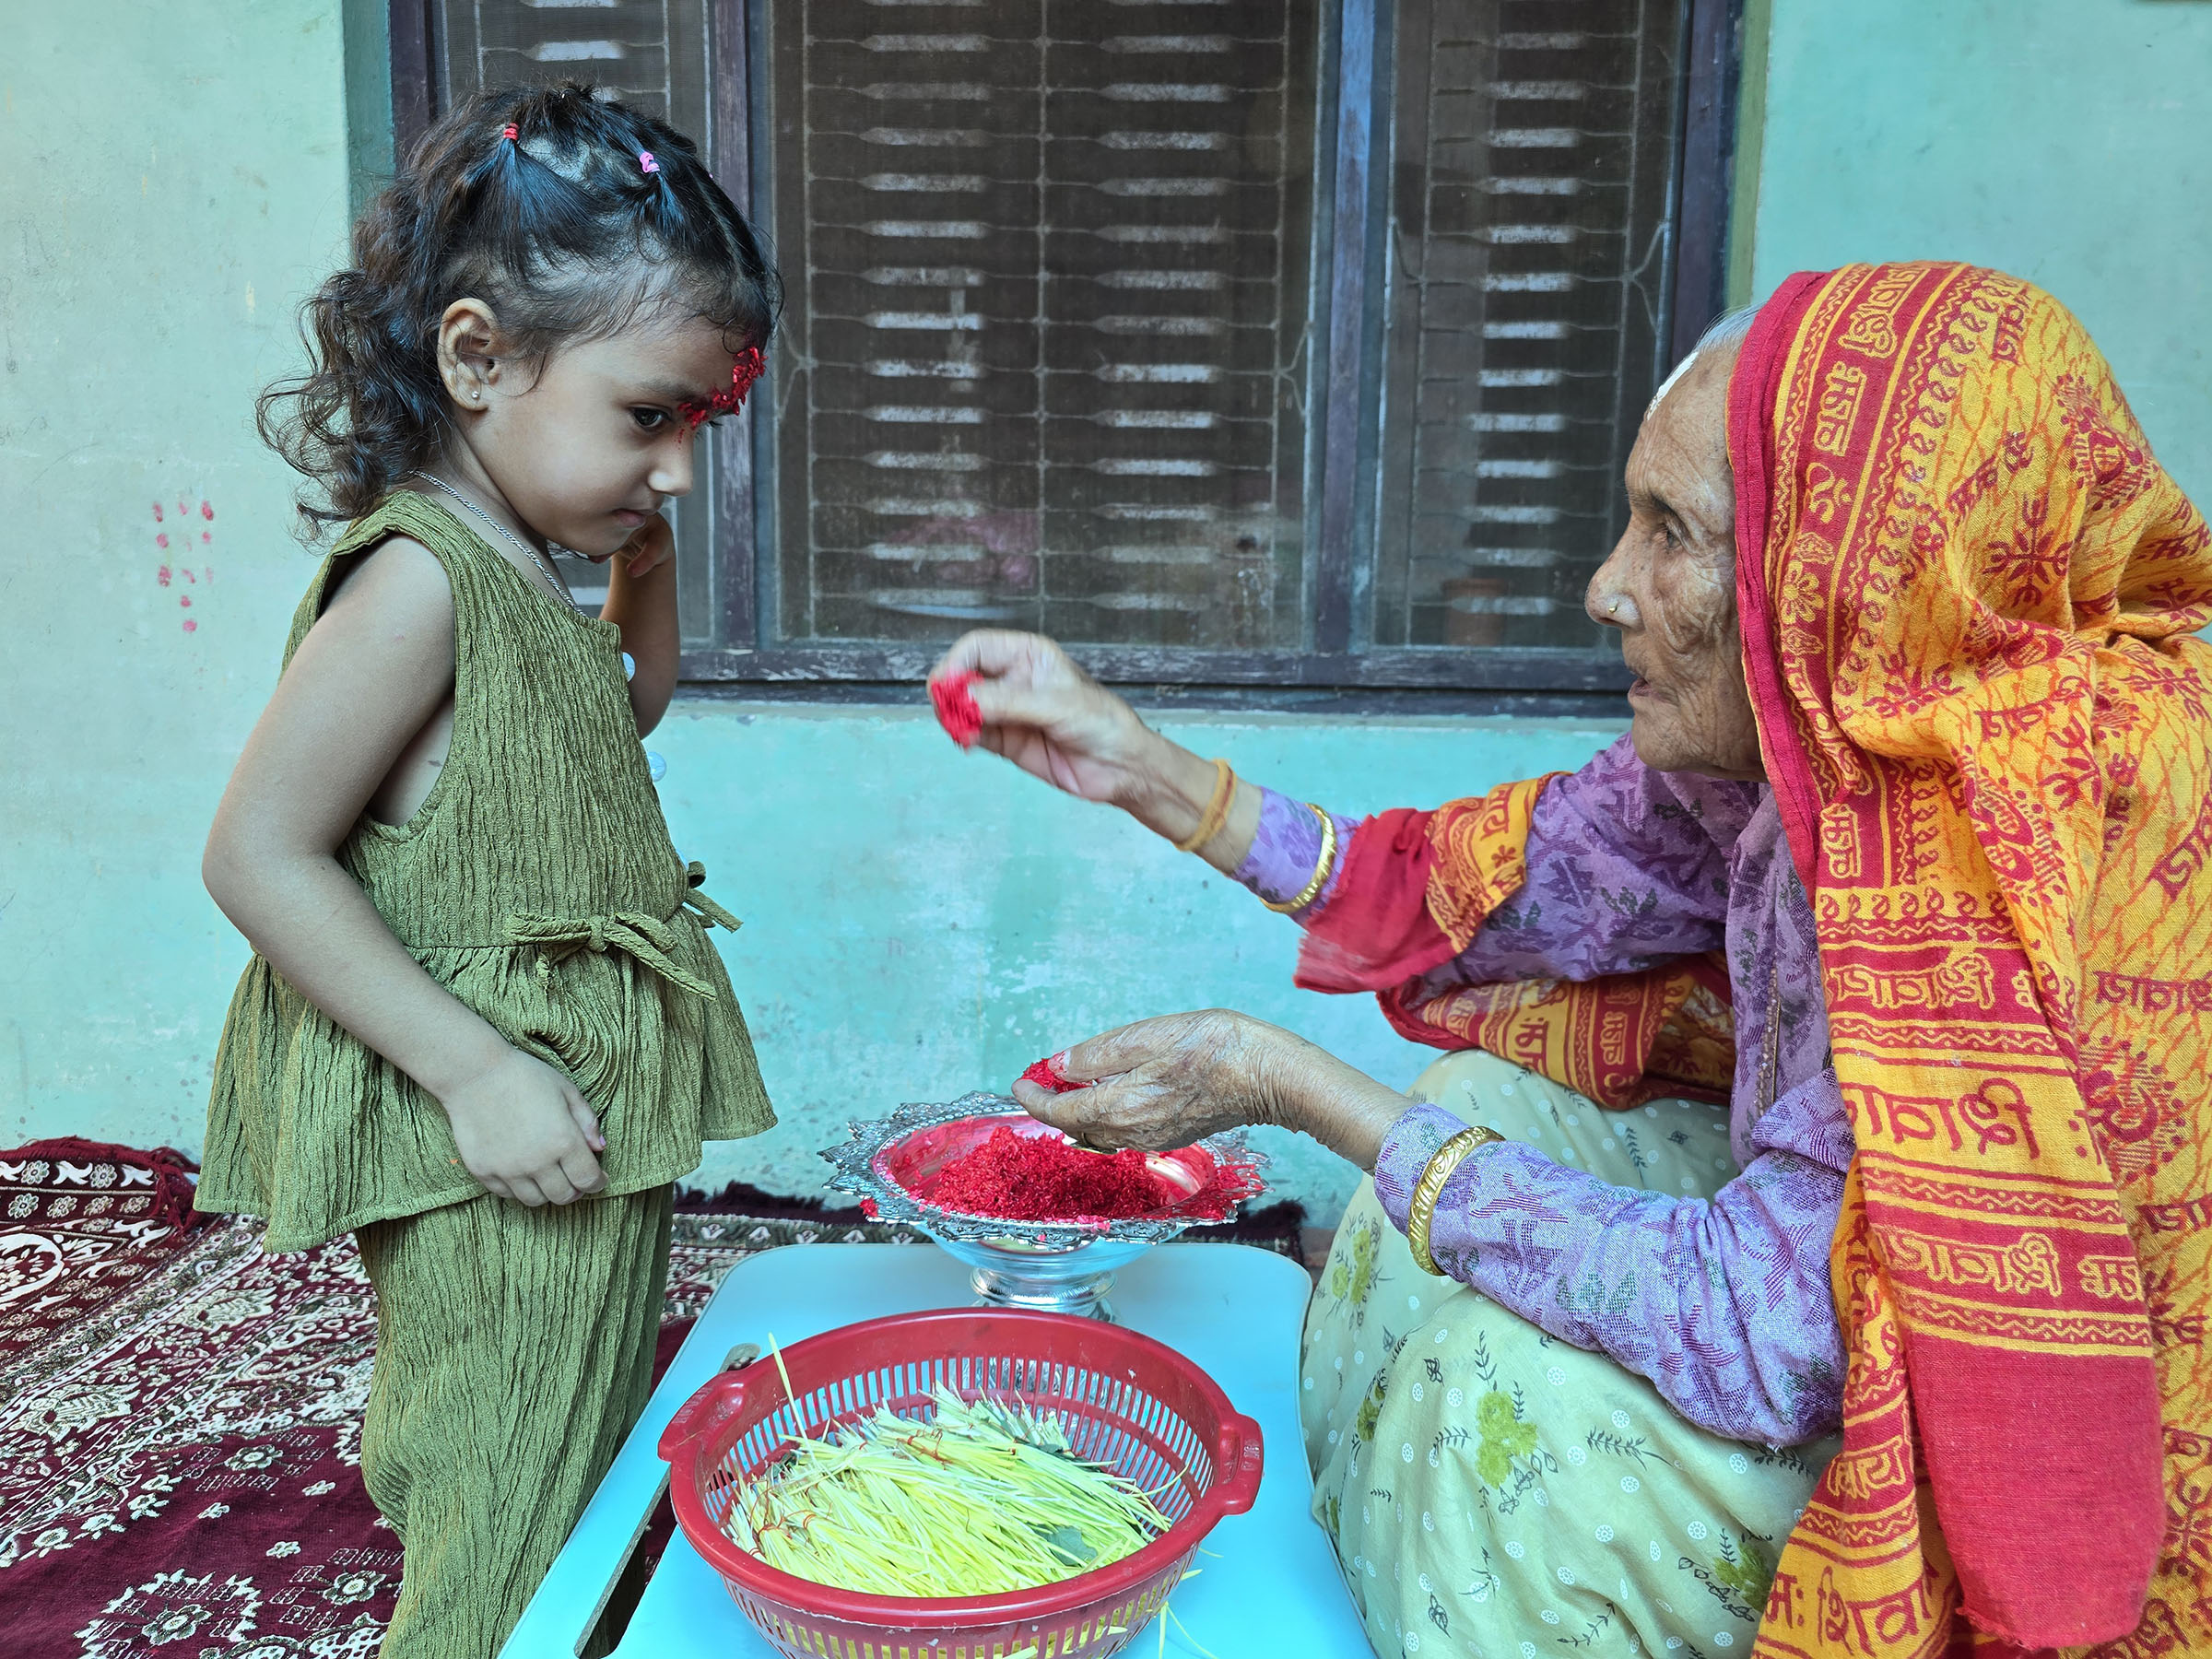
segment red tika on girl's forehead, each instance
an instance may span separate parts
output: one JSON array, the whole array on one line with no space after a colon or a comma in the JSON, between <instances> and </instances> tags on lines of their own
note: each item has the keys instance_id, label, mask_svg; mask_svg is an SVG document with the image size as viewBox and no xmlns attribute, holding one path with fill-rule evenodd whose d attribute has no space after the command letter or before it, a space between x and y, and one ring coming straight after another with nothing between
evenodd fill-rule
<instances>
[{"instance_id":1,"label":"red tika on girl's forehead","mask_svg":"<svg viewBox=\"0 0 2212 1659\"><path fill-rule=\"evenodd\" d=\"M685 403L678 410L693 428L722 415L735 412L742 406L750 388L765 370L763 355L759 347L752 347L736 355L733 366L730 387L703 401Z\"/></svg>"}]
</instances>

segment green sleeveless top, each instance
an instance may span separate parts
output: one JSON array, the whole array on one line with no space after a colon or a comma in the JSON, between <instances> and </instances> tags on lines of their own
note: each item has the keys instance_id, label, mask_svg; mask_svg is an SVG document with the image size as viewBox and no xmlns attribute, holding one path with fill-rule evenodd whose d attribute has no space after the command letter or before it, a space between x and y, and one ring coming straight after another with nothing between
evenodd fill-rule
<instances>
[{"instance_id":1,"label":"green sleeveless top","mask_svg":"<svg viewBox=\"0 0 2212 1659\"><path fill-rule=\"evenodd\" d=\"M336 853L395 935L429 974L519 1048L562 1069L598 1114L610 1195L665 1184L698 1167L703 1140L751 1136L774 1124L736 998L704 926L738 923L697 889L704 872L677 862L629 704L618 628L565 608L433 500L400 490L345 533L310 586L289 630L286 664L316 620L345 561L399 534L419 541L444 567L453 599L455 660L452 742L441 776L407 823L387 827L364 813ZM331 1020L255 954L236 989L217 1057L198 1207L266 1216L268 1250L300 1250L373 1221L421 1213L484 1192L461 1164L442 1107L410 1078Z\"/></svg>"}]
</instances>

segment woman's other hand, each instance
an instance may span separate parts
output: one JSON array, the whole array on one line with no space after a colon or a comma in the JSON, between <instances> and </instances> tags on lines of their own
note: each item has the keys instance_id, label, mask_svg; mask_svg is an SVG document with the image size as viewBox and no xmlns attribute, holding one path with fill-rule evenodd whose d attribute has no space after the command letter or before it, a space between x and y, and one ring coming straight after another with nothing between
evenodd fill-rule
<instances>
[{"instance_id":1,"label":"woman's other hand","mask_svg":"<svg viewBox=\"0 0 2212 1659\"><path fill-rule=\"evenodd\" d=\"M1069 1050L1058 1068L1066 1081L1089 1085L1058 1095L1023 1078L1013 1085L1015 1097L1030 1113L1088 1146L1104 1150L1175 1148L1239 1124L1274 1124L1303 1132L1369 1171L1389 1129L1412 1102L1289 1031L1241 1014L1216 1009L1150 1018L1096 1037Z\"/></svg>"},{"instance_id":2,"label":"woman's other hand","mask_svg":"<svg viewBox=\"0 0 2212 1659\"><path fill-rule=\"evenodd\" d=\"M1200 827L1213 800L1218 776L1215 766L1147 727L1124 700L1100 686L1049 638L1003 630L977 630L961 637L930 673L932 683L962 672L974 677L971 690L982 721L979 745L1068 794L1088 801L1117 806L1170 841L1181 844ZM1258 788L1239 780L1228 813L1205 845L1193 849L1220 871L1233 874L1249 851L1258 824L1261 798Z\"/></svg>"}]
</instances>

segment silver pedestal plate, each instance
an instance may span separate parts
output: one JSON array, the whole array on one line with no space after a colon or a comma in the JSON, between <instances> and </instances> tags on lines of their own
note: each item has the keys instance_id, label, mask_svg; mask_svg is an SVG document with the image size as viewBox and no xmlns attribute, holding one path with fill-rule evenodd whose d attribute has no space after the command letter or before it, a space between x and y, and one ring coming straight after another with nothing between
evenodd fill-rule
<instances>
[{"instance_id":1,"label":"silver pedestal plate","mask_svg":"<svg viewBox=\"0 0 2212 1659\"><path fill-rule=\"evenodd\" d=\"M1171 1241L1191 1227L1233 1219L1196 1214L1195 1198L1215 1173L1227 1169L1237 1184L1231 1198L1248 1198L1265 1190L1259 1172L1268 1159L1247 1145L1241 1130L1226 1131L1171 1153L1147 1154L1147 1167L1170 1189L1185 1196L1147 1216L1124 1219L1043 1223L976 1216L941 1209L918 1196L948 1162L976 1148L1002 1125L1030 1135L1062 1136L1030 1115L1012 1097L976 1092L947 1103L907 1102L883 1120L849 1123L850 1139L821 1153L835 1168L830 1188L866 1199L879 1220L912 1224L968 1266L979 1305L998 1305L1112 1320L1106 1296L1115 1272L1156 1244Z\"/></svg>"}]
</instances>

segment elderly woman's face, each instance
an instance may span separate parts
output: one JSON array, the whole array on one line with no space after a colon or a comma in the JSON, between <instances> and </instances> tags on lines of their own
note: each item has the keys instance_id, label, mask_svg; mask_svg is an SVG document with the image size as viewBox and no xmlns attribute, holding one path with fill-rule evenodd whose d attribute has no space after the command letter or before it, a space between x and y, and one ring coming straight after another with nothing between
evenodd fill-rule
<instances>
[{"instance_id":1,"label":"elderly woman's face","mask_svg":"<svg viewBox=\"0 0 2212 1659\"><path fill-rule=\"evenodd\" d=\"M1620 629L1624 658L1637 678L1630 692L1633 741L1641 759L1651 768L1732 778L1761 778L1763 770L1745 679L1735 606L1733 485L1725 447L1725 395L1737 348L1733 345L1703 350L1644 420L1625 470L1631 516L1623 536L1588 585L1585 607L1595 621Z\"/></svg>"}]
</instances>

